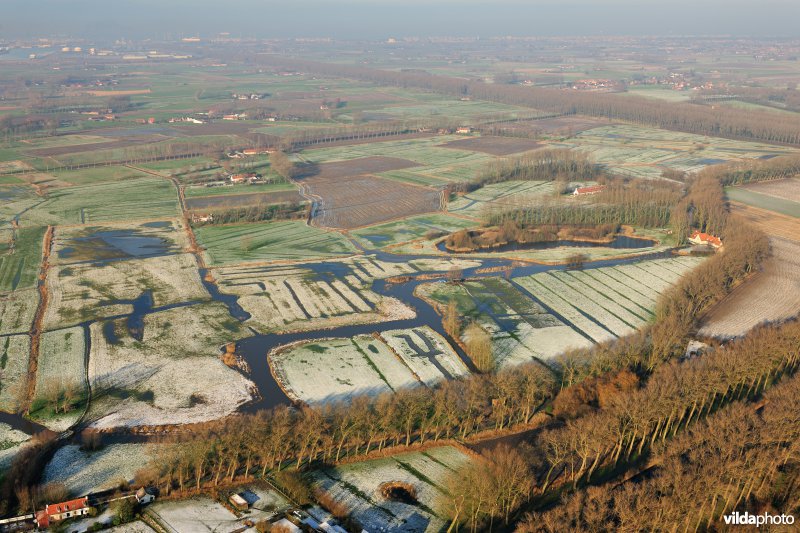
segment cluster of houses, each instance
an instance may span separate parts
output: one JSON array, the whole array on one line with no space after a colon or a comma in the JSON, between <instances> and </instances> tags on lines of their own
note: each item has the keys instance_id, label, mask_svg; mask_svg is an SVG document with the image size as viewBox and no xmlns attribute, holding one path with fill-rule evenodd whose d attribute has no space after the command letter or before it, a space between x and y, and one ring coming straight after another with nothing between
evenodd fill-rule
<instances>
[{"instance_id":1,"label":"cluster of houses","mask_svg":"<svg viewBox=\"0 0 800 533\"><path fill-rule=\"evenodd\" d=\"M278 530L293 533L307 532L330 533L347 533L347 530L338 525L327 520L318 520L304 512L296 510L287 514L282 518L272 524L272 528ZM228 503L236 510L242 512L247 511L250 507L250 503L243 492L236 494L232 494L228 499Z\"/></svg>"},{"instance_id":2,"label":"cluster of houses","mask_svg":"<svg viewBox=\"0 0 800 533\"><path fill-rule=\"evenodd\" d=\"M573 82L569 87L574 90L591 91L604 91L617 90L620 88L620 84L614 80L604 79L584 79Z\"/></svg>"},{"instance_id":3,"label":"cluster of houses","mask_svg":"<svg viewBox=\"0 0 800 533\"><path fill-rule=\"evenodd\" d=\"M85 517L91 513L93 509L100 505L105 505L113 501L125 499L135 499L137 505L145 505L153 502L156 497L155 491L143 487L134 492L104 501L92 501L89 495L71 500L47 505L42 509L32 514L5 520L0 525L0 531L9 526L16 529L25 524L33 524L40 529L46 529L58 523L68 519Z\"/></svg>"},{"instance_id":4,"label":"cluster of houses","mask_svg":"<svg viewBox=\"0 0 800 533\"><path fill-rule=\"evenodd\" d=\"M679 91L688 90L714 89L714 83L710 81L700 82L696 82L691 75L676 72L672 72L666 76L662 77L653 76L642 79L628 81L628 85L632 86L639 85L654 85L666 87Z\"/></svg>"},{"instance_id":5,"label":"cluster of houses","mask_svg":"<svg viewBox=\"0 0 800 533\"><path fill-rule=\"evenodd\" d=\"M260 100L267 97L267 94L251 93L232 93L232 98L236 100Z\"/></svg>"},{"instance_id":6,"label":"cluster of houses","mask_svg":"<svg viewBox=\"0 0 800 533\"><path fill-rule=\"evenodd\" d=\"M229 175L228 178L231 184L241 184L246 183L253 184L261 182L262 178L262 175L254 172L247 173L237 173Z\"/></svg>"}]
</instances>

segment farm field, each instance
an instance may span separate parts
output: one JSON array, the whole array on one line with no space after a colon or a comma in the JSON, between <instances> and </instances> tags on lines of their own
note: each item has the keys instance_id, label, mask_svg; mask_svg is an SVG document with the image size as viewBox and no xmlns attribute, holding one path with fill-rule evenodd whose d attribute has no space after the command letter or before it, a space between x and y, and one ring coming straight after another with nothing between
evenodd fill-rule
<instances>
[{"instance_id":1,"label":"farm field","mask_svg":"<svg viewBox=\"0 0 800 533\"><path fill-rule=\"evenodd\" d=\"M14 429L6 423L0 423L0 476L4 476L4 471L9 467L14 457L26 444L30 440L30 435L18 430Z\"/></svg>"},{"instance_id":2,"label":"farm field","mask_svg":"<svg viewBox=\"0 0 800 533\"><path fill-rule=\"evenodd\" d=\"M242 194L235 194L214 196L210 195L193 197L185 200L186 208L190 210L203 210L226 209L249 206L262 206L274 204L289 203L298 203L306 201L297 190L278 190L271 192L254 192Z\"/></svg>"},{"instance_id":3,"label":"farm field","mask_svg":"<svg viewBox=\"0 0 800 533\"><path fill-rule=\"evenodd\" d=\"M204 531L224 533L244 532L251 533L257 530L247 524L271 519L277 514L290 508L291 504L275 491L261 484L252 484L229 489L243 495L250 504L250 509L246 514L238 516L217 501L205 496L200 496L178 501L158 501L150 506L148 510L158 523L168 531L175 532Z\"/></svg>"},{"instance_id":4,"label":"farm field","mask_svg":"<svg viewBox=\"0 0 800 533\"><path fill-rule=\"evenodd\" d=\"M189 254L175 254L141 259L134 259L97 264L83 263L55 266L49 270L46 283L50 299L44 318L45 328L50 329L76 324L90 320L129 314L136 310L146 310L183 302L209 300L210 296L202 284L193 256Z\"/></svg>"},{"instance_id":5,"label":"farm field","mask_svg":"<svg viewBox=\"0 0 800 533\"><path fill-rule=\"evenodd\" d=\"M245 333L240 323L231 318L223 304L213 303L174 308L145 315L140 325L134 328L126 318L91 324L91 349L88 374L92 390L92 402L88 417L94 427L103 428L192 423L222 418L253 397L252 383L236 370L227 367L220 359L222 345L243 338Z\"/></svg>"},{"instance_id":6,"label":"farm field","mask_svg":"<svg viewBox=\"0 0 800 533\"><path fill-rule=\"evenodd\" d=\"M122 482L132 482L136 473L157 452L166 445L148 443L144 444L118 444L114 443L95 451L84 451L78 444L69 444L58 449L46 466L43 475L43 483L63 483L72 494L87 494L117 487Z\"/></svg>"},{"instance_id":7,"label":"farm field","mask_svg":"<svg viewBox=\"0 0 800 533\"><path fill-rule=\"evenodd\" d=\"M499 368L508 367L535 360L546 361L569 349L589 346L591 342L537 302L527 297L509 281L501 278L483 278L458 284L443 284L439 283L420 285L416 293L436 306L440 315L444 316L444 309L452 300L456 304L461 321L461 341L465 343L469 340L466 336L466 326L474 320L489 334L492 344L492 356L494 365Z\"/></svg>"},{"instance_id":8,"label":"farm field","mask_svg":"<svg viewBox=\"0 0 800 533\"><path fill-rule=\"evenodd\" d=\"M704 319L698 333L704 336L728 339L744 336L751 328L763 323L781 322L800 314L800 242L773 236L770 240L772 249L772 256L766 260L761 270L737 288L726 298L711 310Z\"/></svg>"},{"instance_id":9,"label":"farm field","mask_svg":"<svg viewBox=\"0 0 800 533\"><path fill-rule=\"evenodd\" d=\"M618 266L589 269L579 272L545 272L513 280L539 301L569 322L574 329L595 342L603 342L630 334L651 320L659 294L677 282L681 276L699 264L703 259L689 257L678 257L667 259L647 260Z\"/></svg>"},{"instance_id":10,"label":"farm field","mask_svg":"<svg viewBox=\"0 0 800 533\"><path fill-rule=\"evenodd\" d=\"M311 227L300 221L268 222L199 227L195 231L198 241L203 248L208 265L219 265L250 262L298 261L326 258L342 257L355 254L357 250L345 237L338 233Z\"/></svg>"},{"instance_id":11,"label":"farm field","mask_svg":"<svg viewBox=\"0 0 800 533\"><path fill-rule=\"evenodd\" d=\"M168 180L153 178L135 178L117 182L88 184L50 191L44 201L24 213L20 218L21 224L29 225L60 224L81 224L108 221L125 221L134 220L175 218L179 213L178 195L173 185Z\"/></svg>"},{"instance_id":12,"label":"farm field","mask_svg":"<svg viewBox=\"0 0 800 533\"><path fill-rule=\"evenodd\" d=\"M486 185L476 190L459 196L448 203L447 210L452 213L476 217L481 217L494 209L505 210L533 205L554 197L556 193L553 182L533 181L519 181L515 180Z\"/></svg>"},{"instance_id":13,"label":"farm field","mask_svg":"<svg viewBox=\"0 0 800 533\"><path fill-rule=\"evenodd\" d=\"M328 494L332 499L344 505L353 517L368 531L394 530L412 532L435 532L443 530L447 526L446 518L436 503L447 490L444 484L448 475L457 470L470 460L468 455L454 447L439 447L420 452L403 453L392 457L361 462L314 471L311 475L312 485ZM385 498L381 490L383 485L394 482L409 486L414 490L419 504L413 505Z\"/></svg>"},{"instance_id":14,"label":"farm field","mask_svg":"<svg viewBox=\"0 0 800 533\"><path fill-rule=\"evenodd\" d=\"M26 290L19 290L9 293L0 293L0 335L6 335L16 333L27 333L31 328L34 316L39 300L38 290L34 289L28 289Z\"/></svg>"},{"instance_id":15,"label":"farm field","mask_svg":"<svg viewBox=\"0 0 800 533\"><path fill-rule=\"evenodd\" d=\"M184 193L187 198L199 198L209 196L224 196L233 195L274 193L288 191L296 191L297 187L293 184L285 182L278 182L276 183L252 184L216 186L212 187L200 185L189 185L184 188Z\"/></svg>"},{"instance_id":16,"label":"farm field","mask_svg":"<svg viewBox=\"0 0 800 533\"><path fill-rule=\"evenodd\" d=\"M13 232L13 249L7 246L0 256L0 293L34 287L40 267L43 249L43 239L47 228L37 227L30 228L19 228Z\"/></svg>"},{"instance_id":17,"label":"farm field","mask_svg":"<svg viewBox=\"0 0 800 533\"><path fill-rule=\"evenodd\" d=\"M450 233L479 225L476 220L454 216L442 213L414 216L395 221L359 228L351 231L352 235L358 238L363 245L373 248L380 249L423 238L430 232L437 234Z\"/></svg>"},{"instance_id":18,"label":"farm field","mask_svg":"<svg viewBox=\"0 0 800 533\"><path fill-rule=\"evenodd\" d=\"M8 412L16 412L21 408L25 392L26 380L30 351L30 337L26 335L13 335L0 338L0 379L0 410Z\"/></svg>"},{"instance_id":19,"label":"farm field","mask_svg":"<svg viewBox=\"0 0 800 533\"><path fill-rule=\"evenodd\" d=\"M775 180L750 183L739 187L741 189L786 200L791 202L800 203L800 178L790 178Z\"/></svg>"},{"instance_id":20,"label":"farm field","mask_svg":"<svg viewBox=\"0 0 800 533\"><path fill-rule=\"evenodd\" d=\"M251 316L247 321L248 325L262 332L322 329L338 326L380 322L413 317L415 312L394 298L376 295L367 285L345 279L323 278L316 276L309 270L290 267L282 268L232 267L213 270L222 293L238 295L238 303Z\"/></svg>"},{"instance_id":21,"label":"farm field","mask_svg":"<svg viewBox=\"0 0 800 533\"><path fill-rule=\"evenodd\" d=\"M110 262L131 259L139 259L176 254L190 246L181 220L142 223L126 223L80 226L60 227L55 232L49 264L94 263L98 265Z\"/></svg>"},{"instance_id":22,"label":"farm field","mask_svg":"<svg viewBox=\"0 0 800 533\"><path fill-rule=\"evenodd\" d=\"M575 149L586 153L597 163L604 165L613 171L629 176L645 178L659 178L663 169L693 172L714 164L764 158L772 156L796 153L794 149L760 143L729 140L631 125L615 125L599 127L583 132L565 141L552 143L550 147L562 147Z\"/></svg>"},{"instance_id":23,"label":"farm field","mask_svg":"<svg viewBox=\"0 0 800 533\"><path fill-rule=\"evenodd\" d=\"M106 166L76 170L62 170L54 171L53 175L57 177L59 181L71 185L87 185L99 183L145 178L151 179L149 175L141 171L126 166L116 165L114 166Z\"/></svg>"},{"instance_id":24,"label":"farm field","mask_svg":"<svg viewBox=\"0 0 800 533\"><path fill-rule=\"evenodd\" d=\"M346 162L354 159L375 158L382 158L391 153L392 159L400 159L410 162L396 168L374 169L369 172L398 181L436 187L450 182L469 180L490 161L495 160L495 156L462 149L446 148L441 146L451 141L465 140L463 137L450 135L368 143L355 145L307 150L302 153L302 159L322 166L326 163L337 162Z\"/></svg>"},{"instance_id":25,"label":"farm field","mask_svg":"<svg viewBox=\"0 0 800 533\"><path fill-rule=\"evenodd\" d=\"M440 192L431 188L407 184L371 175L375 172L401 169L413 166L411 162L393 158L370 157L338 163L324 163L319 174L298 179L303 195L314 198L315 204L312 213L313 224L334 228L353 228L377 223L401 217L440 210L441 203Z\"/></svg>"},{"instance_id":26,"label":"farm field","mask_svg":"<svg viewBox=\"0 0 800 533\"><path fill-rule=\"evenodd\" d=\"M348 339L325 339L311 341L276 349L268 355L271 371L291 399L310 404L332 403L345 401L357 395L367 395L374 396L424 384L430 386L444 379L453 379L469 374L468 369L445 341L428 326L406 330L392 330L373 335L363 335Z\"/></svg>"},{"instance_id":27,"label":"farm field","mask_svg":"<svg viewBox=\"0 0 800 533\"><path fill-rule=\"evenodd\" d=\"M770 235L780 237L791 240L797 240L800 233L800 218L783 215L767 210L736 202L731 202L731 211L736 214L745 218Z\"/></svg>"},{"instance_id":28,"label":"farm field","mask_svg":"<svg viewBox=\"0 0 800 533\"><path fill-rule=\"evenodd\" d=\"M27 210L37 205L42 203L44 199L36 195L33 188L28 186L19 186L13 185L0 187L0 228L10 228L15 218L19 216Z\"/></svg>"},{"instance_id":29,"label":"farm field","mask_svg":"<svg viewBox=\"0 0 800 533\"><path fill-rule=\"evenodd\" d=\"M459 149L490 154L497 156L505 156L533 150L543 146L532 139L504 137L480 136L461 140L450 141L441 145L442 147Z\"/></svg>"},{"instance_id":30,"label":"farm field","mask_svg":"<svg viewBox=\"0 0 800 533\"><path fill-rule=\"evenodd\" d=\"M81 418L88 398L88 384L86 380L85 353L85 336L83 327L75 327L66 329L46 332L41 335L34 396L30 416L54 431L64 431L73 425Z\"/></svg>"},{"instance_id":31,"label":"farm field","mask_svg":"<svg viewBox=\"0 0 800 533\"><path fill-rule=\"evenodd\" d=\"M793 217L800 217L800 201L793 200L798 194L799 185L792 187L785 185L775 185L767 190L774 194L764 193L762 188L726 187L725 192L727 196L730 200L743 203L754 207ZM784 194L778 196L779 190L784 190ZM800 184L800 180L793 180L796 184Z\"/></svg>"}]
</instances>

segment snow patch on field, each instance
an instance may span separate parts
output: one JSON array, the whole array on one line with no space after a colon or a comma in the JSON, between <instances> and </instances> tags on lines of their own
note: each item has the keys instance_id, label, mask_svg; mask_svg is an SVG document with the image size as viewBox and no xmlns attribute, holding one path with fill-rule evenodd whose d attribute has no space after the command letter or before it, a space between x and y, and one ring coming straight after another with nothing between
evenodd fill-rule
<instances>
[{"instance_id":1,"label":"snow patch on field","mask_svg":"<svg viewBox=\"0 0 800 533\"><path fill-rule=\"evenodd\" d=\"M366 461L318 471L312 473L314 487L326 492L333 498L347 507L351 515L368 531L432 532L441 530L446 524L437 505L439 499L444 493L444 484L448 475L465 464L470 458L454 447L441 447L425 451L400 454L389 458ZM409 484L417 491L418 506L384 499L380 492L381 485L388 482L400 482Z\"/></svg>"},{"instance_id":2,"label":"snow patch on field","mask_svg":"<svg viewBox=\"0 0 800 533\"><path fill-rule=\"evenodd\" d=\"M0 422L0 474L4 470L9 467L14 457L27 443L31 437L27 434L21 431L17 430L6 424Z\"/></svg>"},{"instance_id":3,"label":"snow patch on field","mask_svg":"<svg viewBox=\"0 0 800 533\"><path fill-rule=\"evenodd\" d=\"M253 398L253 384L238 372L224 365L219 358L220 347L245 335L238 322L232 320L223 305L214 303L173 309L146 315L142 342L123 334L114 343L105 337L102 323L92 323L89 375L94 397L90 414L94 427L109 427L195 423L217 419L232 414L239 406ZM124 321L117 321L115 331L124 331Z\"/></svg>"},{"instance_id":4,"label":"snow patch on field","mask_svg":"<svg viewBox=\"0 0 800 533\"><path fill-rule=\"evenodd\" d=\"M155 307L181 302L209 300L210 296L201 282L194 257L189 254L177 254L167 256L111 262L100 265L82 264L53 267L47 275L47 287L50 299L45 316L45 328L52 329L72 325L94 318L109 317L132 312L132 300L139 297L146 291L151 290Z\"/></svg>"},{"instance_id":5,"label":"snow patch on field","mask_svg":"<svg viewBox=\"0 0 800 533\"><path fill-rule=\"evenodd\" d=\"M122 481L130 482L134 478L136 471L144 467L162 445L138 443L140 444L111 444L99 450L90 452L81 450L80 446L71 444L59 448L45 468L43 476L43 483L57 482L65 484L72 494L82 495L114 487Z\"/></svg>"}]
</instances>

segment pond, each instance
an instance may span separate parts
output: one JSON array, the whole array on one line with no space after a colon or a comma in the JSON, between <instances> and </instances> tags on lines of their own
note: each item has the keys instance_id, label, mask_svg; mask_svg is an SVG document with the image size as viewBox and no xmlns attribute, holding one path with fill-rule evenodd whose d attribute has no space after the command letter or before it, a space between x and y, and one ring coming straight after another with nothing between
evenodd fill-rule
<instances>
[{"instance_id":1,"label":"pond","mask_svg":"<svg viewBox=\"0 0 800 533\"><path fill-rule=\"evenodd\" d=\"M118 230L105 230L95 231L83 236L69 239L69 244L58 251L58 258L66 260L77 260L96 261L131 258L143 258L164 255L174 251L174 246L167 240L161 237L143 234L133 229L122 229Z\"/></svg>"},{"instance_id":2,"label":"pond","mask_svg":"<svg viewBox=\"0 0 800 533\"><path fill-rule=\"evenodd\" d=\"M541 250L558 248L562 247L579 248L594 248L631 249L639 249L651 247L657 244L657 241L650 239L617 235L610 241L604 242L569 240L559 240L521 243L519 242L510 242L502 245L489 248L481 248L468 252L457 252L447 249L444 240L437 244L437 250L451 254L490 253L499 253L512 251L531 250Z\"/></svg>"}]
</instances>

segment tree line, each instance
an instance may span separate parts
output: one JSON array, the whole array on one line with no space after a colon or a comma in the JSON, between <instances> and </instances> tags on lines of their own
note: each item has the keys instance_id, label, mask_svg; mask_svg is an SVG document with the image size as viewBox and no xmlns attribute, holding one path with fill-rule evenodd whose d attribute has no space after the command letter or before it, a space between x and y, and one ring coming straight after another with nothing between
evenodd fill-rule
<instances>
[{"instance_id":1,"label":"tree line","mask_svg":"<svg viewBox=\"0 0 800 533\"><path fill-rule=\"evenodd\" d=\"M359 396L349 402L315 407L292 408L285 406L200 425L190 434L173 437L181 446L164 447L138 475L139 482L156 485L166 494L219 486L240 476L266 476L285 469L297 469L320 464L332 464L381 452L388 447L407 446L450 439L464 439L486 430L501 430L508 427L528 424L543 404L555 395L558 383L551 371L540 364L531 363L506 371L475 375L462 380L443 382L431 388L404 389L377 397Z\"/></svg>"},{"instance_id":2,"label":"tree line","mask_svg":"<svg viewBox=\"0 0 800 533\"><path fill-rule=\"evenodd\" d=\"M687 400L679 398L677 404L683 407L647 443L646 425L639 431L652 452L638 462L646 464L646 474L618 484L612 483L591 487L565 496L553 510L529 515L516 530L521 532L579 530L607 531L614 530L660 530L669 525L679 531L715 530L724 515L735 511L752 513L797 514L800 490L800 377L795 376L767 391L758 407L743 400L758 398L757 393L782 370L773 370L773 377L758 379L754 362L739 358L705 374L693 368L664 377L677 376L683 381L667 387L670 392L684 385L690 394ZM775 337L786 335L798 342L797 332L761 331L767 345L750 354L758 356L767 350L775 360L782 354L772 351L781 348ZM549 461L556 461L558 438L550 443ZM615 448L617 462L630 454L622 441L622 450ZM654 409L676 413L675 407L663 404L666 397ZM641 409L628 403L617 408L621 411L627 408L638 415ZM703 394L704 377L711 377L710 390ZM624 420L628 431L641 419ZM746 364L749 368L739 370L730 365L734 362ZM743 398L723 407L727 396L728 400ZM702 419L704 411L712 414Z\"/></svg>"},{"instance_id":3,"label":"tree line","mask_svg":"<svg viewBox=\"0 0 800 533\"><path fill-rule=\"evenodd\" d=\"M454 522L473 531L489 529L493 520L509 522L519 509L555 506L551 511L533 514L520 526L520 531L609 530L660 530L668 522L664 521L666 511L676 512L674 519L689 523L689 530L736 507L749 490L764 489L769 475L775 480L784 461L798 458L796 436L800 430L797 392L800 379L792 378L787 386L767 392L766 401L782 398L774 412L761 423L739 413L754 411L740 404L756 400L785 377L794 375L800 363L800 323L792 322L780 327L762 327L747 337L697 358L680 362L675 360L656 369L643 387L607 394L605 404L578 418L570 418L539 433L527 443L514 450L498 450L485 456L485 461L472 462L448 479L449 492L443 501ZM648 470L658 464L658 480L674 483L660 504L659 481L645 480L645 485L618 489L610 480ZM737 454L723 452L739 450L738 457L753 447L761 449L760 462L735 461ZM690 475L706 481L685 494L682 485ZM757 426L766 431L770 420L777 422L759 439L747 439ZM715 476L734 464L740 467L719 477ZM629 504L644 514L627 513ZM694 511L689 517L680 512L688 506ZM694 462L686 463L686 454L696 454ZM711 464L707 471L702 468L708 460ZM552 498L562 493L561 502Z\"/></svg>"}]
</instances>

